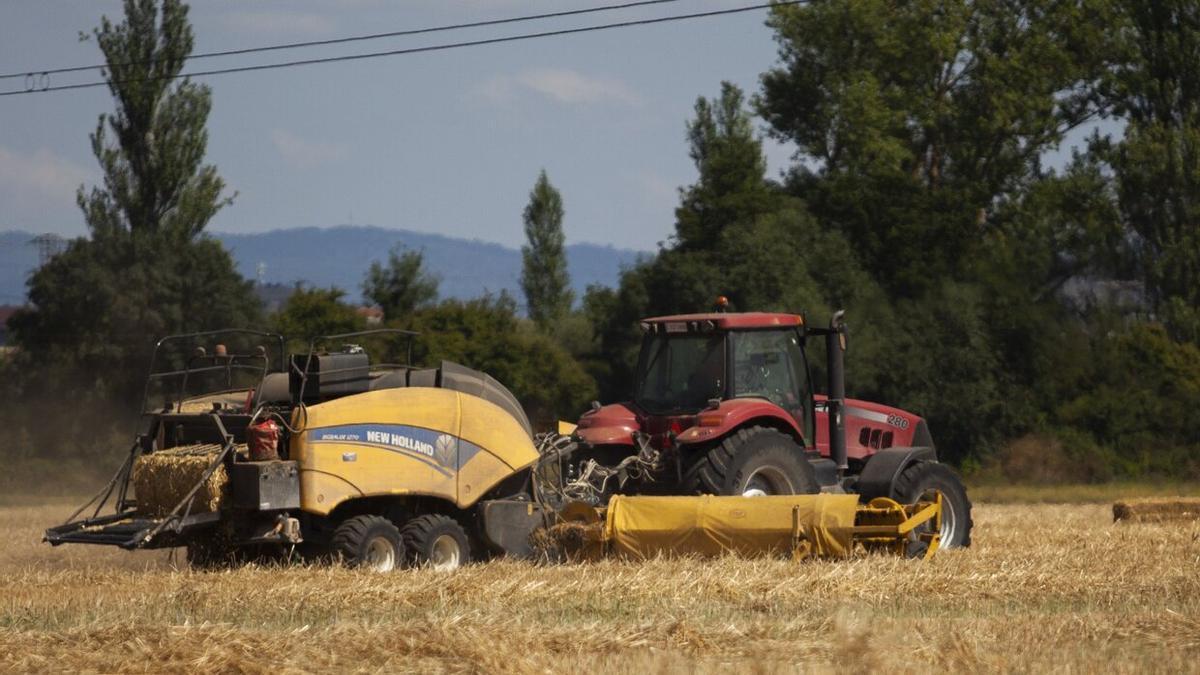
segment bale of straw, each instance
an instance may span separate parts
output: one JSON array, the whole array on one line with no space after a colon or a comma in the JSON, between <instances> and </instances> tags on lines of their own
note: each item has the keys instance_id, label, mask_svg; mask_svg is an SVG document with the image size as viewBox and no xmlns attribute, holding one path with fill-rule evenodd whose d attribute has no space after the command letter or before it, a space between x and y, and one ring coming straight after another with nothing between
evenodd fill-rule
<instances>
[{"instance_id":1,"label":"bale of straw","mask_svg":"<svg viewBox=\"0 0 1200 675\"><path fill-rule=\"evenodd\" d=\"M135 494L141 513L155 517L165 517L201 480L202 476L219 454L221 445L193 445L166 449L138 457L134 465L132 479ZM224 465L216 469L197 491L190 510L191 513L215 512L220 509L228 491L228 476Z\"/></svg>"},{"instance_id":2,"label":"bale of straw","mask_svg":"<svg viewBox=\"0 0 1200 675\"><path fill-rule=\"evenodd\" d=\"M1200 519L1200 498L1177 498L1150 498L1123 500L1118 501L1113 504L1113 521L1159 522L1177 520L1195 520Z\"/></svg>"}]
</instances>

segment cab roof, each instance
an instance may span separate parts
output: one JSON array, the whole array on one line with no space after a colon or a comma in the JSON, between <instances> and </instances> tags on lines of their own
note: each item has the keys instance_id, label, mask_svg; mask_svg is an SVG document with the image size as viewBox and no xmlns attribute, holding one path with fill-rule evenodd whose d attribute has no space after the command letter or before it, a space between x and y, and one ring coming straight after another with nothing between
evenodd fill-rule
<instances>
[{"instance_id":1,"label":"cab roof","mask_svg":"<svg viewBox=\"0 0 1200 675\"><path fill-rule=\"evenodd\" d=\"M643 319L642 324L694 324L714 327L719 330L804 326L803 316L796 314L759 312L731 313L708 313L684 314L654 317Z\"/></svg>"}]
</instances>

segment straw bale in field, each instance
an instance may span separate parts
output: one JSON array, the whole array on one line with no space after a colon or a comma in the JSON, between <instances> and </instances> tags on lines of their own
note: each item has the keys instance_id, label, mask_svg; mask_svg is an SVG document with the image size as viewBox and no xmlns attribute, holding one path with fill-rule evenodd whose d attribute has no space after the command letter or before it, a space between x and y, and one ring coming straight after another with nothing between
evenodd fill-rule
<instances>
[{"instance_id":1,"label":"straw bale in field","mask_svg":"<svg viewBox=\"0 0 1200 675\"><path fill-rule=\"evenodd\" d=\"M167 515L191 490L201 479L204 473L216 458L222 447L218 445L190 445L162 450L138 457L134 467L132 479L140 510L149 515L159 517ZM196 493L191 509L192 513L212 512L219 510L228 490L228 476L224 466L219 466Z\"/></svg>"},{"instance_id":2,"label":"straw bale in field","mask_svg":"<svg viewBox=\"0 0 1200 675\"><path fill-rule=\"evenodd\" d=\"M1200 519L1200 498L1152 498L1121 500L1113 503L1113 517L1115 521L1159 522L1173 520L1189 520Z\"/></svg>"}]
</instances>

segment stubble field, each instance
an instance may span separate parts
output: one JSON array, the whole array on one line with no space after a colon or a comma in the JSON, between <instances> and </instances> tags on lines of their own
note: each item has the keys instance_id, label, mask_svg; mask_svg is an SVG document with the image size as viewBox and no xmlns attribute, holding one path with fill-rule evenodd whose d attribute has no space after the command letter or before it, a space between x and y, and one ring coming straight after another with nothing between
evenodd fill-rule
<instances>
[{"instance_id":1,"label":"stubble field","mask_svg":"<svg viewBox=\"0 0 1200 675\"><path fill-rule=\"evenodd\" d=\"M795 563L776 560L666 560L551 566L499 561L445 574L415 569L382 576L329 567L251 568L220 572L192 572L163 552L130 553L83 547L51 548L39 542L41 529L70 512L71 499L43 503L9 501L0 514L0 671L248 672L357 671L481 672L696 671L788 672L802 670L1145 672L1198 670L1200 661L1200 524L1113 524L1108 506L1097 504L977 504L975 546L922 562L879 557L842 562Z\"/></svg>"}]
</instances>

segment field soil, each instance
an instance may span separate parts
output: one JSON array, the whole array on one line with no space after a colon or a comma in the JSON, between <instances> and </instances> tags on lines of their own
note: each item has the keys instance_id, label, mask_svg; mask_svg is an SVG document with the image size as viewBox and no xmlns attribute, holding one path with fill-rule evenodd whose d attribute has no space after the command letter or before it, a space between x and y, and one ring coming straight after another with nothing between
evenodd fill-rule
<instances>
[{"instance_id":1,"label":"field soil","mask_svg":"<svg viewBox=\"0 0 1200 675\"><path fill-rule=\"evenodd\" d=\"M72 501L55 497L36 504L21 499L0 507L0 671L189 672L546 672L623 671L660 672L726 671L765 672L868 670L906 672L953 671L1169 672L1197 671L1200 654L1200 525L1192 521L1161 524L1115 523L1105 504L977 504L973 547L941 553L929 563L873 556L845 562L793 562L767 559L665 560L544 566L508 561L474 565L450 574L417 569L382 575L330 567L248 567L233 571L195 572L169 551L132 553L80 546L53 548L39 542L41 529L69 514Z\"/></svg>"}]
</instances>

